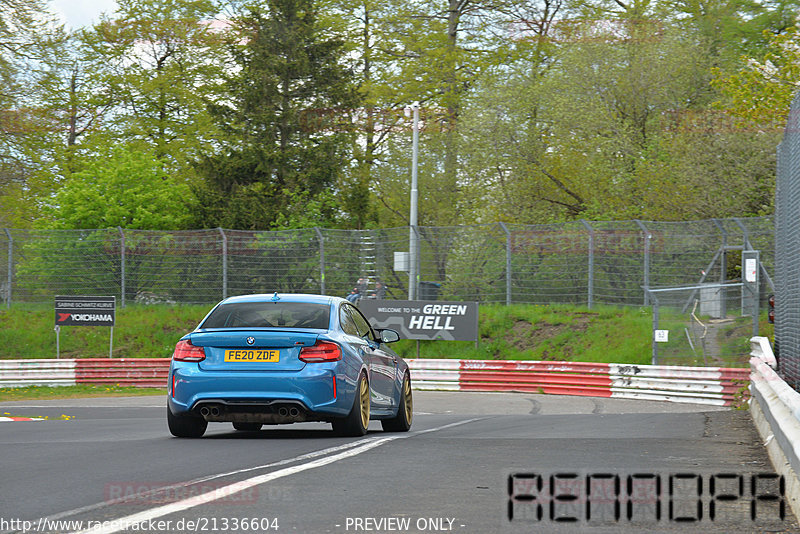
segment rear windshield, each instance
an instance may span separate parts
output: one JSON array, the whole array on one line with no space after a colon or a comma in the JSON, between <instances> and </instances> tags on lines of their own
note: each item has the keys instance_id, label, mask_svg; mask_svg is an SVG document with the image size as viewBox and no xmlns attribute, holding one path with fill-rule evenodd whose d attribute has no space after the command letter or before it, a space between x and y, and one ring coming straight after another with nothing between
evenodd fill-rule
<instances>
[{"instance_id":1,"label":"rear windshield","mask_svg":"<svg viewBox=\"0 0 800 534\"><path fill-rule=\"evenodd\" d=\"M329 325L330 306L326 304L291 302L244 302L219 305L200 326L200 328L219 328L242 327L269 328L269 327L327 329Z\"/></svg>"}]
</instances>

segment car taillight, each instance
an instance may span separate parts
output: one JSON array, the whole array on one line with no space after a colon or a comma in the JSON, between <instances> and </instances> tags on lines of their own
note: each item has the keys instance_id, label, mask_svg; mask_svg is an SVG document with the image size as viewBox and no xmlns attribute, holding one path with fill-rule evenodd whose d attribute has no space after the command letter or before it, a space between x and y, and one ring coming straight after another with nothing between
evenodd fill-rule
<instances>
[{"instance_id":1,"label":"car taillight","mask_svg":"<svg viewBox=\"0 0 800 534\"><path fill-rule=\"evenodd\" d=\"M203 347L195 346L191 344L190 340L182 340L177 343L172 360L178 361L195 362L199 362L204 360L206 356Z\"/></svg>"},{"instance_id":2,"label":"car taillight","mask_svg":"<svg viewBox=\"0 0 800 534\"><path fill-rule=\"evenodd\" d=\"M303 348L300 353L299 358L300 360L308 363L317 362L327 362L340 360L342 356L340 347L336 344L331 342L317 342L315 345Z\"/></svg>"}]
</instances>

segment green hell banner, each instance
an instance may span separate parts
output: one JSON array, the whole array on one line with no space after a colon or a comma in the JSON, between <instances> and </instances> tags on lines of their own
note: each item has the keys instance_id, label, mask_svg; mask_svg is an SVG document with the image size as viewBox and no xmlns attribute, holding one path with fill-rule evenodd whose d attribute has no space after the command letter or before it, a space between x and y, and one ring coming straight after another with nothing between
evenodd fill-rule
<instances>
[{"instance_id":1,"label":"green hell banner","mask_svg":"<svg viewBox=\"0 0 800 534\"><path fill-rule=\"evenodd\" d=\"M450 340L473 341L478 340L478 312L479 306L477 302L415 301L406 301L362 299L357 305L375 328L390 328L398 331L402 338L416 340Z\"/></svg>"}]
</instances>

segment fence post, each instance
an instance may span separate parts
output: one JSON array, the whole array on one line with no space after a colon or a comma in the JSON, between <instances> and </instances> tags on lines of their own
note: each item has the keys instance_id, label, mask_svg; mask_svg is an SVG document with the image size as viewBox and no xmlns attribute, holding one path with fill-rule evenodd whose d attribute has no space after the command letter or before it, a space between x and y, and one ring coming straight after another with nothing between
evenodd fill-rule
<instances>
[{"instance_id":1,"label":"fence post","mask_svg":"<svg viewBox=\"0 0 800 534\"><path fill-rule=\"evenodd\" d=\"M744 250L755 250L755 249L750 240L749 231L739 218L735 218L733 219L742 231L744 238ZM767 284L775 292L775 285L771 277L766 269L763 265L759 259L759 269L765 280Z\"/></svg>"},{"instance_id":2,"label":"fence post","mask_svg":"<svg viewBox=\"0 0 800 534\"><path fill-rule=\"evenodd\" d=\"M419 287L420 269L419 254L418 250L419 244L419 233L417 225L410 225L409 265L409 296L408 300L419 300Z\"/></svg>"},{"instance_id":3,"label":"fence post","mask_svg":"<svg viewBox=\"0 0 800 534\"><path fill-rule=\"evenodd\" d=\"M511 264L511 234L505 223L499 222L500 227L502 228L506 235L506 300L506 305L510 305L512 300L511 286L512 288L511 279L512 275Z\"/></svg>"},{"instance_id":4,"label":"fence post","mask_svg":"<svg viewBox=\"0 0 800 534\"><path fill-rule=\"evenodd\" d=\"M749 236L749 232L739 218L733 218L733 220L741 230L743 235L743 244L744 250L754 250L750 242Z\"/></svg>"},{"instance_id":5,"label":"fence post","mask_svg":"<svg viewBox=\"0 0 800 534\"><path fill-rule=\"evenodd\" d=\"M761 270L760 254L756 253L757 271L757 278L758 282L753 290L753 296L754 300L753 309L753 336L758 336L759 327L758 320L760 293L760 284L761 276L758 275ZM744 266L745 256L747 252L756 252L750 241L749 236L749 232L739 218L733 218L738 227L742 230L743 236L742 276L744 283Z\"/></svg>"},{"instance_id":6,"label":"fence post","mask_svg":"<svg viewBox=\"0 0 800 534\"><path fill-rule=\"evenodd\" d=\"M587 282L588 290L587 288L588 294L587 298L588 304L588 308L591 309L593 305L594 291L594 231L591 225L586 220L582 219L580 221L589 232L588 268L588 278Z\"/></svg>"},{"instance_id":7,"label":"fence post","mask_svg":"<svg viewBox=\"0 0 800 534\"><path fill-rule=\"evenodd\" d=\"M121 307L124 308L126 301L125 266L126 268L126 248L125 235L123 229L119 226L117 227L121 237L121 245L120 254L121 264L120 268L121 280Z\"/></svg>"},{"instance_id":8,"label":"fence post","mask_svg":"<svg viewBox=\"0 0 800 534\"><path fill-rule=\"evenodd\" d=\"M761 279L759 272L760 255L759 251L749 250L745 250L742 254L742 313L750 312L752 316L752 336L759 336L759 319L760 283ZM755 260L755 280L747 280L746 262L750 260ZM749 311L745 307L745 292L750 293L752 300Z\"/></svg>"},{"instance_id":9,"label":"fence post","mask_svg":"<svg viewBox=\"0 0 800 534\"><path fill-rule=\"evenodd\" d=\"M227 298L228 290L228 246L227 237L224 231L221 227L217 227L222 239L222 298L223 300Z\"/></svg>"},{"instance_id":10,"label":"fence post","mask_svg":"<svg viewBox=\"0 0 800 534\"><path fill-rule=\"evenodd\" d=\"M12 298L13 265L13 238L9 229L4 229L8 239L8 262L7 285L7 294L6 299L7 305L7 309L10 309Z\"/></svg>"},{"instance_id":11,"label":"fence post","mask_svg":"<svg viewBox=\"0 0 800 534\"><path fill-rule=\"evenodd\" d=\"M722 240L720 262L720 284L724 284L727 277L727 257L728 235L727 231L719 220L715 218L713 221L721 233ZM727 299L726 290L723 286L720 290L721 294L720 303L720 316L724 318L727 317Z\"/></svg>"},{"instance_id":12,"label":"fence post","mask_svg":"<svg viewBox=\"0 0 800 534\"><path fill-rule=\"evenodd\" d=\"M651 293L650 297L653 303L653 323L651 335L652 354L651 365L658 365L658 344L655 338L655 334L659 327L659 303L657 297Z\"/></svg>"},{"instance_id":13,"label":"fence post","mask_svg":"<svg viewBox=\"0 0 800 534\"><path fill-rule=\"evenodd\" d=\"M644 306L648 306L649 302L650 276L650 248L652 235L650 234L648 229L642 221L637 219L635 222L642 231L645 239L644 244L644 273L643 277L644 291Z\"/></svg>"},{"instance_id":14,"label":"fence post","mask_svg":"<svg viewBox=\"0 0 800 534\"><path fill-rule=\"evenodd\" d=\"M319 241L320 253L320 292L322 295L326 295L325 278L325 257L324 240L324 236L321 231L319 227L313 227L316 233Z\"/></svg>"}]
</instances>

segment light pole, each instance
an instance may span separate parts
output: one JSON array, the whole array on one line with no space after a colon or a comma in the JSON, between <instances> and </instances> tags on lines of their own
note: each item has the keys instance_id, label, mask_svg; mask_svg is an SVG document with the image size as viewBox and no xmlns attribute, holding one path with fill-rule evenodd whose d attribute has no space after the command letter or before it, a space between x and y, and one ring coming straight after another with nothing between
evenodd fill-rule
<instances>
[{"instance_id":1,"label":"light pole","mask_svg":"<svg viewBox=\"0 0 800 534\"><path fill-rule=\"evenodd\" d=\"M413 122L412 129L413 133L412 150L412 173L410 199L410 224L409 247L409 300L417 300L418 276L417 268L418 264L418 235L417 231L418 219L418 153L419 131L419 102L414 102L411 106L405 108L406 116L413 114Z\"/></svg>"}]
</instances>

